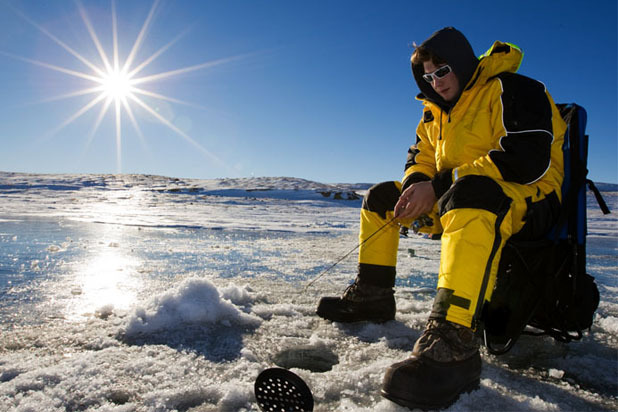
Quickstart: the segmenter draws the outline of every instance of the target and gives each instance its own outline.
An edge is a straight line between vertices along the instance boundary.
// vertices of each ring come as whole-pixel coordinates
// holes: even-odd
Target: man
[[[479,386],[481,367],[477,332],[483,307],[491,298],[503,246],[508,238],[533,239],[543,237],[554,222],[559,208],[563,175],[562,144],[566,127],[552,99],[541,83],[516,73],[524,54],[514,45],[497,41],[479,60],[464,35],[450,26],[435,33],[415,50],[411,60],[413,74],[422,93],[417,97],[425,104],[415,143],[409,150],[403,181],[381,183],[368,190],[361,211],[359,266],[357,278],[341,297],[323,297],[316,311],[321,317],[338,322],[369,321],[384,322],[395,318],[394,288],[399,229],[395,222],[406,226],[422,215],[432,233],[442,232],[439,276],[434,304],[425,330],[414,346],[411,357],[390,367],[385,373],[382,394],[397,403],[413,408],[433,409],[449,406],[463,392]]]

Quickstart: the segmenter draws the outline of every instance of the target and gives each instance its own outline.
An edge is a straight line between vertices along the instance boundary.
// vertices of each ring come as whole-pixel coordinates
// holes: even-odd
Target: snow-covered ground
[[[397,320],[382,324],[332,324],[317,317],[313,311],[320,296],[340,294],[356,273],[355,252],[307,289],[306,284],[356,246],[360,197],[369,185],[329,185],[289,178],[194,180],[137,175],[37,175],[0,173],[0,411],[158,411],[257,410],[252,387],[259,372],[281,362],[285,348],[313,348],[331,370],[291,369],[307,382],[315,398],[316,410],[405,411],[379,395],[383,373],[390,364],[405,358],[422,330],[432,302],[439,263],[439,242],[414,236],[401,240],[398,265]],[[498,358],[484,352],[481,389],[463,396],[449,409],[458,411],[499,410],[618,410],[618,219],[616,213],[604,217],[590,198],[589,203],[588,272],[596,277],[602,299],[591,330],[581,341],[563,345],[550,338],[522,337],[512,352]],[[611,209],[618,210],[617,185],[600,185]]]

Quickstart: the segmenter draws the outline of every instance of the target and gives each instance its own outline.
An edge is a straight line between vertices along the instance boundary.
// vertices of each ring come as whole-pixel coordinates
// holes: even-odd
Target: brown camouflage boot
[[[404,361],[390,365],[385,374],[381,395],[394,402],[412,409],[419,408],[424,410],[446,408],[456,401],[461,393],[468,392],[478,387],[480,382],[481,362],[479,350],[479,343],[473,331],[469,328],[441,319],[430,319],[427,324],[426,329],[416,343],[410,358]]]
[[[396,310],[393,288],[385,288],[362,282],[358,279],[346,289],[341,297],[324,297],[320,299],[316,312],[322,318],[336,322],[348,322],[369,321],[381,323],[394,319]]]

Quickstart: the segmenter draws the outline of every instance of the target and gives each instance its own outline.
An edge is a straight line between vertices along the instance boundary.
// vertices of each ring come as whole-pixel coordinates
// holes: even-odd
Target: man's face
[[[452,70],[448,74],[441,78],[433,77],[431,84],[434,90],[445,100],[449,102],[456,98],[460,89],[458,79]],[[429,73],[433,73],[437,70],[446,65],[445,63],[437,66],[431,61],[425,61],[423,64],[425,74]]]

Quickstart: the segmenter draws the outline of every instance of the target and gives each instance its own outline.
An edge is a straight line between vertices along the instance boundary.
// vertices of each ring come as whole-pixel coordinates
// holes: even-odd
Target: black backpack
[[[489,353],[502,354],[511,349],[521,334],[549,335],[563,343],[581,339],[583,331],[590,328],[599,302],[599,293],[593,277],[586,273],[586,241],[587,227],[586,204],[586,186],[593,192],[604,214],[610,213],[599,191],[587,177],[588,137],[585,133],[586,113],[582,107],[575,104],[558,104],[558,108],[567,125],[563,146],[565,175],[562,190],[562,204],[557,222],[545,238],[537,241],[518,241],[511,238],[505,245],[501,258],[495,287],[491,301],[484,306],[481,318],[481,330]]]

